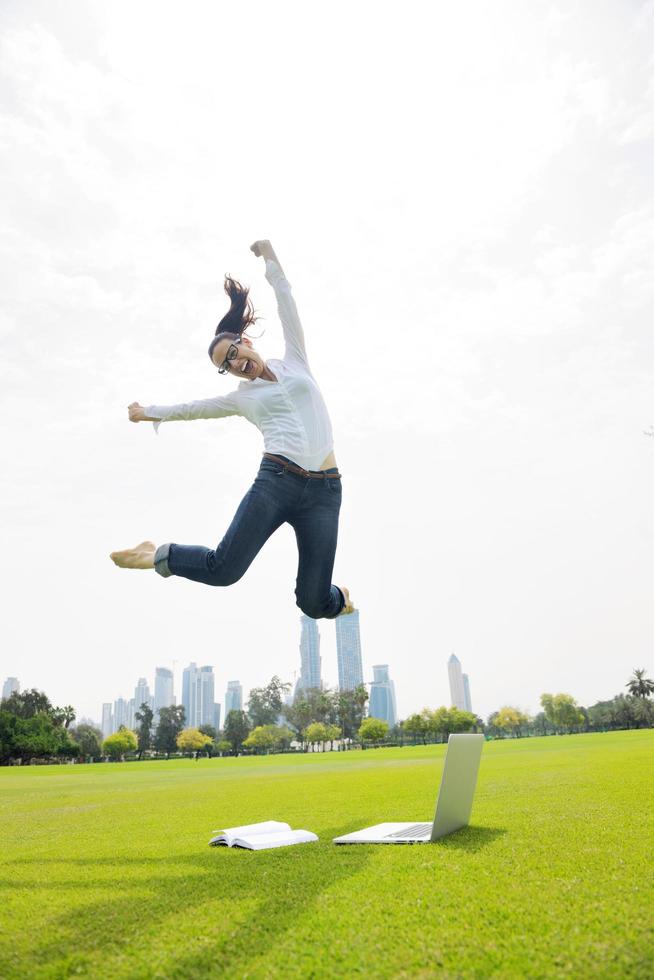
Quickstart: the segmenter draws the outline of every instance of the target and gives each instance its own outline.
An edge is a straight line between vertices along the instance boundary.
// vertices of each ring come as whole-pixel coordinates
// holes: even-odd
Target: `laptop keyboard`
[[[419,836],[423,836],[431,832],[433,824],[431,823],[419,823],[399,831],[388,834],[386,838],[399,839],[411,838]]]

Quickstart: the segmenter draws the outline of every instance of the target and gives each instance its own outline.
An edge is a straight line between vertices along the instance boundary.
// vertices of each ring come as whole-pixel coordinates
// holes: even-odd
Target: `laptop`
[[[382,823],[335,838],[333,842],[337,844],[372,843],[395,844],[433,842],[467,826],[469,822],[484,739],[484,734],[453,734],[449,737],[434,819],[428,823],[392,822]]]

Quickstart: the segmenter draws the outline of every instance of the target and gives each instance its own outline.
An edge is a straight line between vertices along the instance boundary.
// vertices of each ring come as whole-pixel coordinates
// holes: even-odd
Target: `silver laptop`
[[[470,818],[484,738],[483,734],[454,734],[449,737],[434,819],[428,823],[392,822],[382,823],[335,838],[334,843],[339,844],[362,843],[381,843],[388,844],[433,842],[467,826]]]

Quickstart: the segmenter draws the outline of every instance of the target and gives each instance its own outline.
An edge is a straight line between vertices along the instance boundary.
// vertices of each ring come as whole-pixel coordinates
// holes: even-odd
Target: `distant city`
[[[338,678],[338,690],[347,691],[364,685],[369,687],[368,715],[385,721],[391,729],[398,723],[395,687],[387,664],[372,665],[373,679],[365,685],[363,671],[359,611],[335,619]],[[183,671],[181,701],[184,708],[186,726],[199,728],[208,725],[219,731],[231,711],[244,709],[243,689],[239,680],[229,680],[224,695],[224,714],[221,714],[221,703],[216,700],[214,667],[207,665],[199,666],[192,661]],[[122,726],[132,729],[136,723],[136,714],[144,703],[152,709],[156,723],[160,709],[177,704],[173,671],[166,667],[156,667],[153,691],[144,677],[137,678],[133,697],[126,699],[122,697],[102,703],[100,727],[104,738],[114,733]],[[303,614],[300,618],[300,671],[293,690],[286,696],[290,703],[304,690],[323,687],[320,647],[321,639],[318,622]],[[452,653],[447,664],[452,707],[472,712],[469,676],[463,672],[459,659]],[[3,685],[2,698],[9,698],[13,692],[21,692],[17,677],[8,677]]]

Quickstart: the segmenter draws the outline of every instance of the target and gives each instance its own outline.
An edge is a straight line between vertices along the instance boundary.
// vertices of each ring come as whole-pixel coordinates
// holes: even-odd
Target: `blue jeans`
[[[335,618],[343,609],[345,602],[343,594],[331,581],[337,541],[339,515],[342,491],[340,478],[328,475],[325,479],[306,477],[292,473],[279,464],[264,458],[253,484],[241,502],[224,537],[216,549],[172,543],[160,546],[155,553],[155,570],[164,576],[174,575],[215,586],[228,586],[242,577],[268,538],[286,521],[294,528],[298,547],[299,561],[295,592],[297,604],[305,614],[313,618]],[[337,474],[336,468],[324,472]]]

